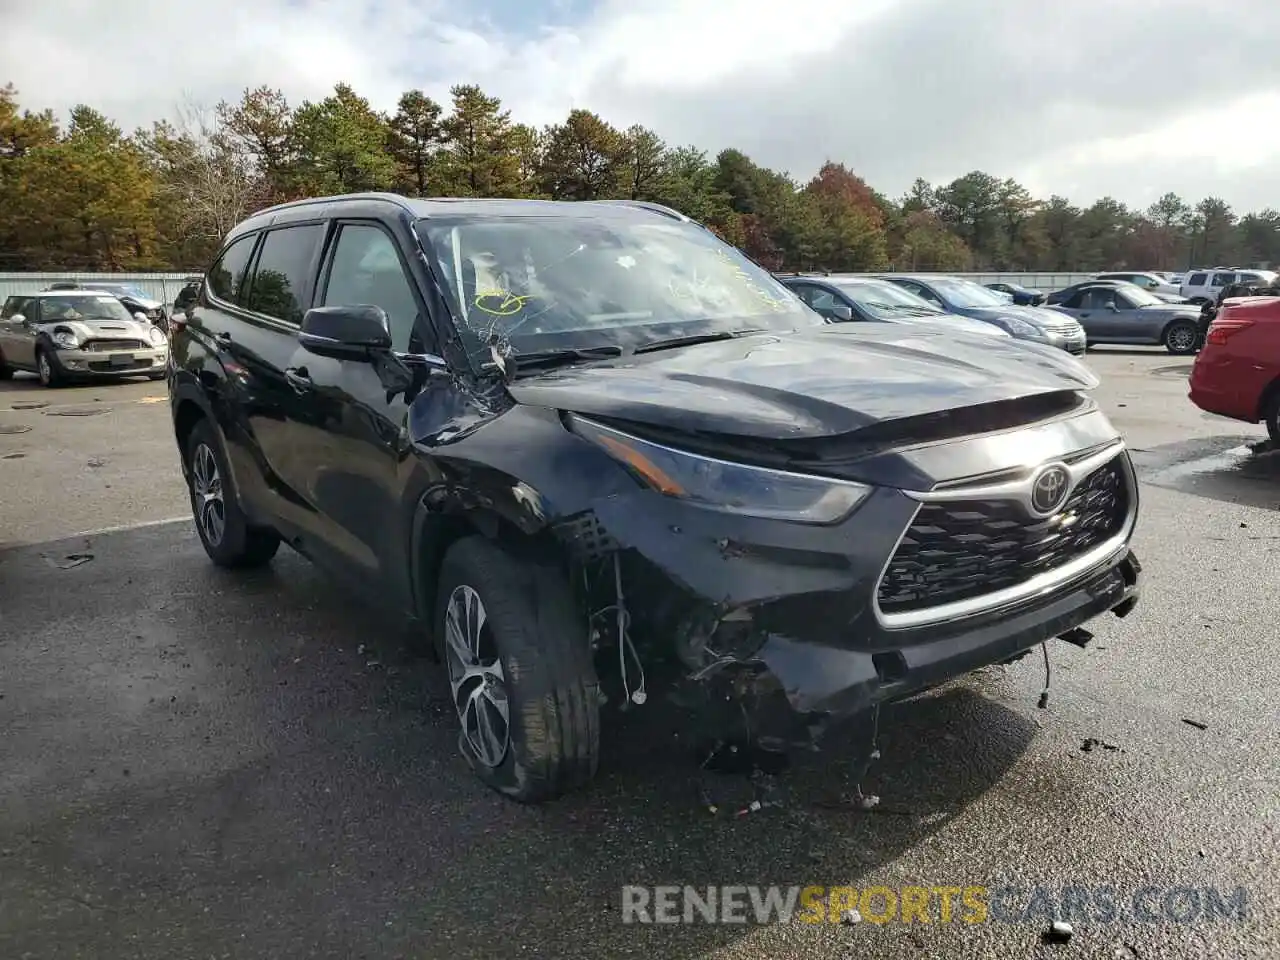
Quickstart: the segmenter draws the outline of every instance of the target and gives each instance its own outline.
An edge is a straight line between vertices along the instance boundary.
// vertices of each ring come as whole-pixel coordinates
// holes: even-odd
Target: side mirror
[[[392,343],[387,314],[382,308],[372,305],[345,305],[312,308],[304,315],[298,339],[304,349],[321,356],[342,359],[371,361],[376,353],[391,351]]]
[[[135,311],[132,315],[134,320],[140,323],[145,323],[149,322],[149,319],[145,313],[140,311]]]
[[[11,322],[17,325],[21,325],[26,323],[27,319],[23,313],[13,313],[10,318]]]
[[[839,321],[849,321],[853,320],[853,310],[846,304],[837,304],[832,307],[831,312],[832,319]]]

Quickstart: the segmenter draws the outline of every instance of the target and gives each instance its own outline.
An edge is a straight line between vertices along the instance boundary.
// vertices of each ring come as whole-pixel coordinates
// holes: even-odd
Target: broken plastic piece
[[[1073,935],[1073,927],[1068,923],[1064,921],[1054,921],[1045,935],[1046,941],[1053,943],[1065,943],[1069,941]]]
[[[862,922],[862,917],[859,911],[855,909],[848,909],[841,916],[841,923],[845,925],[854,925]]]
[[[1203,731],[1203,730],[1207,730],[1208,725],[1207,724],[1197,720],[1189,718],[1183,718],[1182,722]]]

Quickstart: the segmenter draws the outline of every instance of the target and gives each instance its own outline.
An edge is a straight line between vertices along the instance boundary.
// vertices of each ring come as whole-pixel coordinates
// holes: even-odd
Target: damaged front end
[[[595,645],[606,657],[602,680],[617,675],[615,698],[628,708],[644,703],[659,681],[674,701],[696,713],[695,735],[710,742],[746,738],[773,749],[813,749],[830,724],[993,664],[1012,662],[1052,638],[1087,643],[1086,622],[1108,611],[1125,617],[1137,602],[1140,566],[1129,546],[1137,510],[1137,485],[1124,447],[1100,422],[1036,428],[1022,442],[1053,454],[1028,467],[971,473],[958,481],[903,486],[814,478],[863,491],[835,506],[840,516],[784,517],[779,511],[807,509],[796,492],[773,490],[767,504],[739,482],[731,505],[701,503],[687,495],[690,482],[724,482],[723,462],[707,456],[693,472],[664,469],[660,445],[595,423],[575,422],[574,431],[602,445],[643,481],[632,493],[611,492],[553,529],[581,566]],[[970,465],[976,458],[966,439],[937,448],[874,454],[858,465],[861,477],[938,475],[939,451],[949,446],[953,462]],[[1058,503],[1034,503],[1035,485],[1047,467],[1061,467],[1069,485]]]

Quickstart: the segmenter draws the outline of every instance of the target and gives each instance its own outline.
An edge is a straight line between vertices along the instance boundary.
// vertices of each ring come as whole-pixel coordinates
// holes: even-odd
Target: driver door
[[[414,374],[416,387],[401,393],[390,393],[373,363],[319,356],[297,345],[283,372],[302,403],[325,414],[323,429],[310,431],[314,442],[298,448],[291,463],[297,484],[329,530],[328,539],[340,547],[342,565],[356,587],[384,598],[387,583],[400,584],[407,570],[401,550],[406,522],[402,507],[410,477],[409,460],[408,404],[427,375],[427,367],[417,359],[438,352],[424,303],[393,235],[379,221],[339,220],[325,254],[315,292],[314,306],[378,305],[387,313],[394,352]]]
[[[1119,324],[1116,311],[1112,309],[1115,305],[1115,289],[1098,287],[1084,291],[1079,295],[1079,307],[1073,311],[1090,340],[1109,340],[1118,335]]]
[[[3,341],[0,345],[3,349],[6,360],[13,365],[27,369],[35,369],[36,326],[41,322],[41,308],[38,298],[32,298],[21,304],[20,308],[0,322],[3,329]],[[13,316],[21,316],[25,319],[21,322],[14,322]]]

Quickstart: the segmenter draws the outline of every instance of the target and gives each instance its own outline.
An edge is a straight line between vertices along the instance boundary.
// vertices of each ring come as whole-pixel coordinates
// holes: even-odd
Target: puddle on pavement
[[[1185,441],[1131,452],[1140,480],[1148,484],[1229,502],[1280,510],[1280,450],[1254,437],[1229,436]]]
[[[49,416],[73,416],[77,417],[86,416],[93,416],[103,414],[110,412],[110,408],[102,407],[68,407],[66,408],[48,410],[44,411],[44,415]]]
[[[25,425],[8,425],[0,424],[0,435],[11,435],[22,434],[30,431],[32,427]]]
[[[44,401],[19,401],[13,403],[10,409],[16,411],[41,409],[48,406],[48,403]]]

